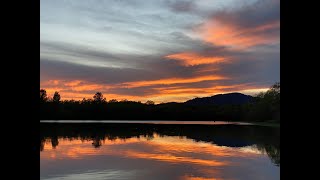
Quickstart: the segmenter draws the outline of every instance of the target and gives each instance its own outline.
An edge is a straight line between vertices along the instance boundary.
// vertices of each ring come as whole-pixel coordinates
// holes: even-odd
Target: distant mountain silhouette
[[[247,95],[240,93],[229,93],[225,94],[220,94],[209,97],[197,98],[186,101],[185,104],[192,105],[229,105],[227,104],[234,105],[238,105],[247,103],[252,101],[253,99],[253,97],[249,95]]]

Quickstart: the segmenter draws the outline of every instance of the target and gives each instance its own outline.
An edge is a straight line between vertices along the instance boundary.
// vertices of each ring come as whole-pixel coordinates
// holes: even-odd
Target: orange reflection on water
[[[229,148],[220,146],[218,146],[203,142],[196,142],[196,144],[193,140],[184,138],[170,137],[166,137],[162,138],[155,138],[153,142],[146,145],[151,146],[156,150],[156,151],[170,153],[168,152],[174,153],[195,152],[204,154],[208,154],[216,156],[232,156],[232,152],[227,150],[231,148]]]
[[[95,155],[112,154],[112,152],[105,148],[93,148],[92,143],[93,145],[93,140],[86,140],[74,139],[71,141],[67,139],[59,139],[59,145],[55,148],[53,148],[50,141],[47,141],[44,145],[44,151],[40,158],[43,158],[48,159],[57,157],[60,159],[65,159],[69,158],[76,159],[80,159],[84,157],[84,156]],[[105,146],[108,146],[133,143],[140,142],[138,138],[119,139],[118,137],[118,139],[110,140],[105,140],[101,143]]]
[[[146,143],[146,146],[151,146],[156,151],[166,153],[173,153],[177,154],[182,153],[190,153],[194,152],[202,154],[205,154],[217,157],[242,157],[255,156],[261,154],[258,150],[251,147],[244,147],[235,149],[230,147],[222,146],[218,146],[210,143],[204,142],[195,142],[194,140],[181,137],[178,138],[174,136],[169,136],[161,137],[157,135],[153,135],[155,137],[152,142],[148,143]]]
[[[118,139],[120,138],[110,140],[106,138],[105,140],[83,140],[77,139],[71,140],[59,138],[59,144],[53,149],[51,141],[46,141],[44,145],[44,150],[40,153],[41,159],[45,160],[58,159],[83,159],[89,156],[110,156],[125,157],[135,159],[142,159],[153,160],[172,163],[187,164],[193,164],[205,166],[224,166],[232,164],[228,161],[228,157],[256,157],[260,155],[260,152],[251,147],[246,148],[233,148],[222,146],[218,146],[214,144],[203,142],[196,142],[190,139],[184,137],[170,136],[159,136],[155,134],[151,137],[153,138],[140,136],[139,138]],[[93,147],[93,141],[101,141],[101,145],[98,149]]]
[[[170,154],[162,154],[144,153],[137,152],[131,151],[129,151],[125,153],[125,155],[132,158],[147,159],[156,160],[174,163],[187,163],[203,165],[210,166],[223,166],[227,164],[227,162],[221,162],[213,160],[208,160],[200,159],[184,156],[178,156]]]

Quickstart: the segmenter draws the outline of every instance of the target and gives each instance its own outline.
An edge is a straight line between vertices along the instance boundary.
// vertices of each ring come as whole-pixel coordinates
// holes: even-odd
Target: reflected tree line
[[[256,146],[259,151],[266,153],[274,164],[280,166],[280,129],[275,127],[252,126],[246,125],[188,125],[156,124],[84,124],[52,124],[40,123],[40,151],[44,151],[44,144],[47,142],[51,142],[52,148],[56,148],[59,144],[59,138],[69,139],[70,140],[79,139],[83,141],[92,141],[92,146],[98,148],[103,145],[104,140],[113,141],[117,139],[125,140],[129,138],[139,138],[144,137],[148,140],[152,140],[155,132],[161,137],[166,136],[176,136],[188,138],[198,142],[199,141],[207,142],[221,146],[235,147]]]
[[[203,120],[252,121],[270,121],[278,123],[280,122],[280,83],[276,83],[266,92],[260,93],[254,97],[254,101],[249,103],[238,105],[205,105],[203,106],[191,105],[184,103],[166,103],[156,104],[152,101],[148,101],[144,103],[126,100],[119,101],[115,99],[107,101],[103,94],[101,92],[97,92],[92,99],[84,99],[80,101],[72,100],[63,100],[62,102],[59,92],[55,92],[52,98],[49,98],[45,89],[40,89],[40,119],[50,120],[51,119],[57,120],[61,119],[94,120],[172,120]]]

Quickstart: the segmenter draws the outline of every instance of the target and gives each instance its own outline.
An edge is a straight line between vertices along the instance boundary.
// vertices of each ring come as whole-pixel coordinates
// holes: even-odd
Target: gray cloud
[[[42,81],[55,80],[60,80],[60,79],[72,81],[73,80],[82,80],[100,84],[109,84],[125,82],[130,81],[136,81],[141,80],[142,77],[147,80],[149,79],[153,79],[152,71],[142,69],[122,68],[95,67],[81,65],[65,62],[46,60],[40,60],[40,71],[41,77],[43,77]]]
[[[246,6],[240,9],[234,11],[222,10],[214,12],[212,16],[213,19],[234,25],[244,28],[253,27],[274,22],[280,21],[280,0],[260,0],[255,3],[249,6]]]
[[[255,28],[279,21],[279,0],[243,0],[244,3],[235,4],[240,0],[211,1],[207,2],[203,0],[196,1],[158,0],[142,1],[136,0],[80,1],[76,0],[66,1],[55,1],[41,0],[40,37],[40,84],[53,80],[61,80],[68,81],[81,80],[89,83],[110,86],[120,83],[175,78],[192,78],[202,76],[218,75],[231,77],[227,80],[194,82],[168,85],[160,84],[130,88],[116,86],[106,91],[113,94],[139,96],[146,96],[159,93],[158,88],[196,88],[201,89],[221,85],[228,86],[242,84],[248,84],[252,86],[267,87],[280,79],[279,34],[281,29],[277,26],[259,31],[242,32],[239,36],[257,36],[269,39],[275,39],[273,43],[258,44],[247,49],[231,49],[227,47],[204,42],[193,29],[211,20],[216,20],[240,29],[249,28]],[[206,57],[215,56],[221,56],[229,59],[226,63],[202,64],[194,66],[183,66],[176,61],[165,58],[165,56],[184,52],[192,52]],[[84,91],[82,93],[94,93],[95,90]]]
[[[173,0],[175,1],[170,0],[168,1],[167,2],[172,11],[177,12],[182,12],[189,13],[195,10],[196,8],[196,3],[194,1],[190,0],[186,1],[187,0],[179,1]]]

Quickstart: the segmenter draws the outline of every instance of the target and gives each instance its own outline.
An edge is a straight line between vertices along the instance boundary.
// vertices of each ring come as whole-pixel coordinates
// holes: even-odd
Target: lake
[[[182,122],[148,122],[120,122],[99,123],[95,122],[77,123],[66,122],[62,123],[40,122],[40,179],[54,180],[59,179],[68,179],[77,180],[92,179],[103,180],[107,179],[114,180],[120,179],[145,180],[236,180],[264,179],[269,180],[280,179],[280,127],[272,127],[258,126],[247,124],[224,122],[202,122],[198,123]]]

